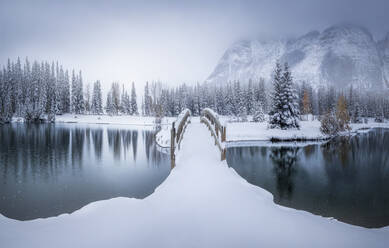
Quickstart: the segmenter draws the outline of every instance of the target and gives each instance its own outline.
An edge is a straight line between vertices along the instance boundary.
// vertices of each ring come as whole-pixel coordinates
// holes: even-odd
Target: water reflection
[[[279,198],[283,198],[286,197],[290,199],[292,195],[294,187],[293,177],[295,176],[296,172],[296,165],[298,148],[284,147],[279,148],[272,148],[271,151],[270,157],[275,165],[273,170],[275,174],[276,178],[276,182],[278,195]]]
[[[53,216],[74,211],[91,202],[121,196],[143,198],[152,193],[155,189],[168,175],[170,171],[169,156],[159,152],[154,141],[154,132],[145,130],[132,130],[121,127],[94,125],[66,124],[14,124],[0,126],[0,213],[11,218],[22,220]],[[138,141],[138,132],[142,132],[142,141]]]
[[[270,191],[274,197],[274,201],[278,204],[298,209],[302,209],[322,216],[333,217],[347,223],[368,227],[380,227],[389,225],[389,129],[377,129],[372,132],[352,137],[340,137],[322,145],[312,145],[301,148],[295,147],[232,147],[227,149],[227,163],[249,182]]]

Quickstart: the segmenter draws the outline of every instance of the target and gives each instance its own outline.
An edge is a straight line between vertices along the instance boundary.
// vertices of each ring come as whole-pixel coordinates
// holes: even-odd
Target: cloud
[[[5,1],[0,2],[0,34],[2,41],[0,48],[0,63],[4,64],[8,57],[28,56],[32,59],[58,60],[69,68],[83,69],[86,81],[102,80],[105,88],[113,81],[142,84],[146,81],[157,80],[173,83],[202,81],[207,77],[227,47],[232,43],[242,37],[270,34],[284,35],[294,34],[299,35],[314,29],[322,29],[337,22],[350,21],[367,26],[379,38],[386,32],[386,23],[389,23],[389,16],[385,13],[389,8],[389,4],[383,0],[372,1],[352,0],[337,1],[333,0],[263,1],[102,1]]]

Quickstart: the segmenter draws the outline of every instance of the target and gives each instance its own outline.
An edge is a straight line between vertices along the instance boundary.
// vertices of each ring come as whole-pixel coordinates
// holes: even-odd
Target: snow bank
[[[320,132],[320,122],[316,120],[317,121],[301,121],[300,124],[301,125],[300,129],[290,129],[286,130],[276,129],[270,129],[267,122],[257,123],[252,122],[240,123],[227,123],[227,141],[241,141],[258,140],[262,141],[271,140],[321,140],[329,138]]]
[[[227,141],[231,142],[234,141],[267,141],[271,140],[286,141],[291,141],[295,140],[300,141],[307,141],[324,140],[329,138],[328,136],[321,133],[320,128],[320,121],[315,120],[313,121],[300,121],[301,129],[291,129],[287,130],[275,129],[268,129],[268,122],[258,123],[251,122],[239,123],[226,123],[227,129],[226,136],[227,134]],[[370,122],[366,124],[350,124],[351,129],[350,132],[359,132],[363,129],[368,130],[372,128],[380,127],[384,127],[389,128],[389,123],[380,123]],[[349,132],[346,132],[342,134],[348,134]]]
[[[177,165],[163,184],[150,196],[142,200],[123,198],[118,198],[93,203],[72,214],[65,214],[58,217],[21,222],[0,216],[0,239],[2,247],[95,247],[241,247],[387,247],[389,240],[389,227],[378,229],[369,229],[353,226],[305,212],[282,207],[275,204],[270,193],[245,181],[232,169],[228,167],[225,161],[221,162],[217,148],[204,124],[194,123],[192,119],[182,144],[182,148],[177,156]]]
[[[191,113],[189,109],[186,109],[182,111],[175,120],[172,118],[170,118],[170,120],[169,125],[162,126],[161,130],[156,134],[156,142],[159,146],[163,148],[167,148],[170,147],[171,141],[170,143],[171,137],[171,124],[174,120],[176,129],[177,131],[178,127],[179,124],[186,115],[191,115]]]
[[[161,128],[161,129],[156,135],[156,143],[161,147],[167,148],[170,147],[171,133],[171,125],[166,125]]]
[[[133,125],[137,125],[148,126],[155,125],[154,120],[155,122],[155,117],[134,116],[124,115],[115,116],[103,115],[83,115],[65,114],[63,115],[56,116],[56,122],[73,123],[86,123],[93,124],[91,123],[100,124],[112,124]],[[167,117],[163,119],[162,125],[167,125],[176,119],[173,117]]]

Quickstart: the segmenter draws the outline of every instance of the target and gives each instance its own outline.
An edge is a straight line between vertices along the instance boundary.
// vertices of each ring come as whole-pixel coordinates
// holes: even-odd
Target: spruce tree
[[[71,111],[72,113],[76,113],[77,106],[77,79],[74,70],[72,70],[71,85],[71,102],[70,100]]]
[[[258,101],[254,103],[253,110],[253,121],[256,122],[261,122],[265,121],[265,118],[262,105],[261,102]]]
[[[102,104],[102,97],[101,86],[100,81],[96,81],[94,84],[93,89],[92,99],[91,108],[92,113],[95,114],[99,115],[103,113]]]
[[[276,65],[273,82],[274,90],[272,97],[272,109],[270,113],[270,121],[269,123],[271,128],[279,128],[284,129],[295,128],[299,128],[298,117],[299,114],[298,107],[297,97],[294,90],[293,85],[292,77],[287,63],[285,63],[284,70],[283,72],[279,63],[277,61]]]
[[[131,96],[131,113],[134,115],[139,115],[137,103],[137,98],[135,88],[134,82],[132,83]]]

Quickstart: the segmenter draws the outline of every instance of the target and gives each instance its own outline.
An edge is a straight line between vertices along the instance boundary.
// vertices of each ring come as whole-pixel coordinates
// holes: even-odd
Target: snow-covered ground
[[[171,133],[171,125],[165,125],[163,126],[162,126],[160,131],[156,134],[156,143],[161,147],[166,147],[164,148],[170,147]]]
[[[155,125],[155,117],[134,116],[126,115],[111,116],[107,115],[81,115],[69,114],[60,115],[56,116],[56,122],[77,123],[82,123],[111,124],[134,125]],[[173,117],[167,117],[163,119],[162,124],[169,124],[176,119]]]
[[[73,123],[96,124],[111,124],[126,125],[149,126],[155,126],[155,117],[147,116],[141,116],[119,115],[115,116],[103,115],[83,115],[85,114],[80,115],[76,114],[64,114],[62,115],[57,115],[55,121],[59,123]],[[161,125],[166,125],[171,123],[177,118],[173,117],[165,117],[162,121]],[[24,122],[23,118],[15,117],[11,120],[14,122]]]
[[[291,129],[287,130],[275,129],[268,129],[268,122],[256,123],[252,122],[238,123],[226,123],[227,129],[226,134],[226,138],[228,142],[235,141],[257,141],[280,140],[322,140],[329,137],[321,133],[320,128],[320,121],[315,120],[313,121],[300,121],[301,129]],[[385,127],[389,128],[389,123],[377,123],[370,120],[370,122],[366,124],[350,124],[351,129],[350,132],[355,132],[361,129],[369,129],[377,127]]]
[[[313,215],[307,212],[286,208],[275,204],[270,193],[245,181],[232,169],[228,167],[225,161],[221,162],[219,152],[206,127],[192,119],[182,143],[182,147],[177,156],[177,164],[165,182],[151,195],[143,200],[126,198],[117,198],[93,203],[72,214],[65,214],[58,217],[21,222],[9,219],[0,215],[0,247],[170,247],[354,247],[387,247],[389,240],[389,227],[377,229],[368,229],[342,223],[335,220]]]
[[[310,121],[300,121],[301,129],[291,129],[287,130],[275,129],[269,129],[267,122],[258,123],[254,122],[228,122],[228,117],[220,117],[222,124],[227,127],[226,138],[227,142],[231,144],[237,142],[241,143],[254,142],[258,143],[259,140],[264,145],[271,145],[271,140],[286,141],[311,141],[300,144],[305,145],[312,144],[313,141],[320,141],[330,138],[320,132],[320,121],[316,120]],[[350,132],[345,132],[344,134],[359,132],[364,132],[368,131],[372,128],[383,127],[389,128],[389,122],[381,123],[377,123],[370,119],[368,124],[350,124],[351,129]],[[157,135],[157,143],[162,147],[170,147],[170,126],[166,125]],[[199,117],[191,117],[195,119]]]

